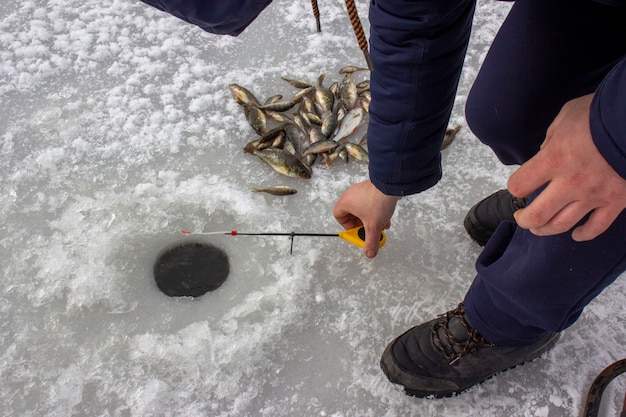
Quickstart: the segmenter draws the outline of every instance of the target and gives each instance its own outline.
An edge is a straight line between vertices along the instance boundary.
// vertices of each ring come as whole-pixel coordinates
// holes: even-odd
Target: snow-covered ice
[[[232,273],[221,288],[198,299],[172,299],[159,292],[152,278],[152,266],[159,252],[186,239],[179,230],[209,231],[222,230],[332,232],[340,230],[330,212],[341,192],[367,175],[366,165],[356,163],[316,169],[310,181],[282,177],[241,148],[254,135],[226,86],[233,82],[249,88],[260,97],[294,92],[279,76],[314,80],[321,72],[336,80],[341,66],[364,65],[342,1],[319,1],[323,33],[317,33],[308,1],[275,0],[239,38],[213,36],[135,0],[3,0],[0,6],[0,264],[0,411],[5,416],[481,416],[575,416],[581,413],[590,382],[605,366],[625,356],[623,277],[598,298],[547,357],[498,376],[457,397],[441,400],[414,399],[397,392],[378,368],[379,357],[387,343],[405,329],[456,306],[471,282],[480,248],[467,237],[461,223],[467,209],[478,199],[504,186],[514,167],[504,167],[468,130],[463,117],[464,99],[490,43],[510,5],[501,1],[479,1],[472,38],[451,123],[464,125],[456,140],[444,153],[444,178],[434,189],[400,201],[386,245],[374,260],[365,259],[359,249],[338,239],[296,237],[292,256],[288,237],[196,236],[228,253]],[[604,410],[612,416],[620,409],[625,385],[618,379],[607,392]],[[249,190],[281,183],[299,189],[295,196],[276,197]],[[358,8],[367,32],[367,2],[358,0]]]

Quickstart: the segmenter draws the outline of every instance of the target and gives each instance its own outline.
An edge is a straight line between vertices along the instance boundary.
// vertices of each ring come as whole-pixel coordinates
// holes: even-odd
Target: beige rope
[[[314,16],[316,20],[317,28],[317,32],[321,32],[321,26],[319,10],[317,0],[311,0],[311,3],[313,11]]]
[[[370,71],[373,70],[373,67],[368,49],[368,43],[358,14],[354,0],[345,0],[346,7],[358,44],[364,55],[365,60]],[[317,0],[311,0],[312,7],[317,26],[317,31],[321,33],[321,26],[319,10]]]
[[[367,65],[370,70],[373,70],[373,66],[371,60],[368,50],[368,43],[362,27],[362,26],[356,7],[354,0],[345,0],[346,8],[356,37],[360,48],[363,52]]]

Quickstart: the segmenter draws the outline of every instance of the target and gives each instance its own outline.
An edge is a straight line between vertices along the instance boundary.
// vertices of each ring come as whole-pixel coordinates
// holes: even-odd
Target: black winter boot
[[[469,210],[464,220],[464,226],[471,238],[476,241],[479,245],[484,246],[493,234],[500,223],[504,221],[515,221],[513,216],[514,212],[526,206],[526,198],[518,198],[511,195],[508,190],[504,189],[497,192],[487,197],[476,204]]]
[[[463,302],[456,308],[435,319],[410,329],[389,344],[382,356],[381,363],[382,370],[392,383],[402,386],[407,395],[419,397],[447,397],[463,391],[474,385],[479,383],[498,373],[539,357],[553,347],[559,337],[559,333],[552,333],[533,345],[520,347],[499,347],[488,342],[473,328],[465,315]]]

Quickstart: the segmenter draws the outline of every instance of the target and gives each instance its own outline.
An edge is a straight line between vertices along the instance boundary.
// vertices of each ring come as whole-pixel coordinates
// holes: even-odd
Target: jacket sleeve
[[[626,56],[608,73],[598,88],[591,105],[590,114],[590,124],[591,132],[595,145],[606,160],[619,175],[626,179]]]
[[[420,192],[435,185],[442,176],[440,148],[452,108],[469,39],[476,0],[372,0],[370,8],[370,51],[374,69],[371,75],[371,91],[370,120],[368,128],[368,146],[370,157],[369,173],[371,182],[384,194],[401,196]]]
[[[141,0],[145,3],[185,21],[195,25],[208,32],[215,34],[237,36],[270,4],[272,0],[149,0]]]

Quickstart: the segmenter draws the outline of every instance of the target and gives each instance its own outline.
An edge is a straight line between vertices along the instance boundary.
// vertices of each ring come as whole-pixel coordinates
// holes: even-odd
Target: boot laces
[[[464,315],[465,311],[463,303],[460,303],[456,308],[441,315],[442,319],[436,323],[431,328],[431,335],[434,345],[444,358],[448,360],[450,365],[457,363],[461,358],[467,354],[475,351],[481,347],[490,347],[495,346],[485,340],[483,336],[479,334],[477,330],[471,327],[465,319]],[[450,323],[453,318],[457,320],[465,330],[467,337],[460,339],[451,332],[450,327]]]

